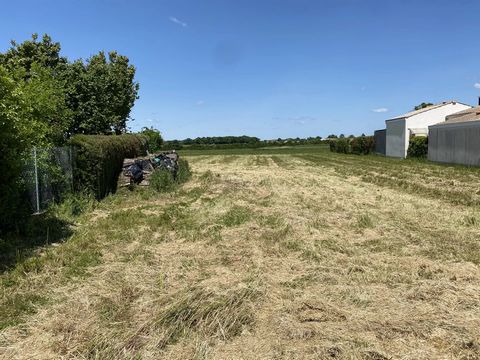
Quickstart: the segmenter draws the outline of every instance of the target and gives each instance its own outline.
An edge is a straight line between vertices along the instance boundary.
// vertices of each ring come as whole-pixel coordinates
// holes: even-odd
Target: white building
[[[404,158],[407,156],[410,136],[428,136],[428,126],[444,122],[447,116],[471,108],[471,106],[454,101],[451,101],[429,106],[425,108],[407,113],[391,119],[386,120],[386,156]]]

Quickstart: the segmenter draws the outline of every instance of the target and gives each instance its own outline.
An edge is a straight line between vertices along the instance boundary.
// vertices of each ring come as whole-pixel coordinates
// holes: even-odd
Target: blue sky
[[[132,130],[151,125],[161,130],[166,139],[220,135],[250,135],[262,138],[324,136],[333,133],[357,134],[368,133],[383,127],[385,119],[408,111],[422,101],[438,102],[453,99],[475,105],[480,94],[480,49],[478,45],[480,1],[472,0],[403,1],[381,0],[200,0],[193,1],[179,0],[96,0],[30,1],[4,1],[0,15],[0,51],[6,50],[11,39],[23,42],[32,32],[47,33],[62,44],[62,53],[72,59],[85,58],[101,50],[116,50],[129,57],[137,69],[137,80],[140,84],[140,97],[133,110]]]

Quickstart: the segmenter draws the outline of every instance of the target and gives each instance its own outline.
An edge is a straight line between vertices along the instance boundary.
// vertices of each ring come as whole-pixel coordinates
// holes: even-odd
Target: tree
[[[5,53],[0,55],[0,64],[4,66],[8,71],[14,71],[19,68],[22,68],[26,71],[24,75],[27,79],[30,75],[30,71],[33,64],[53,70],[57,73],[65,68],[68,60],[64,57],[60,56],[61,45],[57,42],[53,42],[50,36],[46,34],[44,34],[41,41],[38,41],[38,34],[33,34],[31,40],[27,40],[20,44],[13,40],[11,42],[11,48]]]
[[[126,123],[130,118],[130,112],[138,96],[139,84],[134,81],[135,67],[129,64],[129,59],[114,52],[108,53],[108,60],[103,51],[88,59],[86,63],[81,60],[76,61],[68,67],[64,74],[64,78],[67,82],[66,97],[68,106],[73,110],[73,121],[68,133],[101,134],[122,133],[126,131]]]
[[[49,71],[34,63],[31,67],[31,75],[28,81],[24,79],[25,72],[20,70],[11,75],[3,66],[0,66],[0,153],[2,157],[0,164],[0,229],[7,229],[22,219],[23,211],[26,211],[22,197],[22,186],[21,175],[26,155],[33,146],[45,147],[49,146],[54,142],[57,135],[53,124],[64,109],[63,97]]]
[[[89,58],[86,62],[78,60],[71,63],[64,57],[60,55],[61,45],[57,42],[52,41],[51,37],[45,34],[40,41],[37,34],[33,34],[31,39],[19,44],[12,40],[11,47],[4,54],[0,54],[0,63],[11,73],[22,74],[24,80],[29,80],[32,75],[32,69],[39,67],[50,73],[59,88],[62,88],[66,105],[70,112],[71,121],[66,122],[62,119],[64,139],[76,133],[93,134],[119,134],[125,132],[127,128],[126,124],[130,117],[130,112],[138,95],[139,84],[134,81],[135,67],[130,64],[128,58],[115,52],[108,53],[108,59],[103,51]]]
[[[145,135],[147,137],[148,141],[148,148],[149,152],[153,152],[158,150],[162,147],[163,143],[163,139],[161,135],[160,131],[152,127],[148,128],[149,127],[144,127],[141,132],[141,134]]]
[[[429,103],[422,102],[422,103],[414,107],[415,112],[416,110],[420,110],[428,107],[433,105],[434,104],[427,102]]]
[[[327,138],[328,139],[333,139],[338,138],[338,136],[334,134],[330,134],[332,135],[328,135]]]
[[[345,136],[344,134],[340,134],[339,137],[340,138],[342,139],[346,137]]]

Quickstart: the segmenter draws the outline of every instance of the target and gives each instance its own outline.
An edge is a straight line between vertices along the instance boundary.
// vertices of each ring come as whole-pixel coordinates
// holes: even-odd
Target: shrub
[[[177,181],[179,184],[183,183],[187,181],[191,178],[191,170],[188,161],[184,159],[179,159],[178,164],[179,166],[177,174]]]
[[[412,158],[426,158],[428,153],[428,137],[412,137],[409,142],[409,145],[407,153],[407,157]]]
[[[173,190],[176,188],[176,184],[171,172],[165,169],[161,169],[154,171],[149,180],[150,186],[155,190],[159,192],[168,192]]]
[[[89,192],[95,195],[97,199],[101,199],[110,193],[115,193],[119,174],[122,170],[123,160],[129,158],[145,155],[147,143],[145,136],[133,134],[125,134],[123,135],[76,135],[70,140],[70,144],[75,147],[76,157],[76,165],[74,171],[74,186],[76,191],[85,192]]]
[[[159,130],[155,129],[152,127],[150,128],[144,127],[141,132],[141,134],[145,136],[147,139],[148,151],[151,153],[160,150],[163,144],[163,139]]]
[[[336,142],[336,152],[338,153],[342,153],[347,154],[351,152],[350,144],[350,140],[347,138],[339,138]]]
[[[180,184],[184,183],[189,180],[191,176],[191,172],[189,164],[187,160],[183,159],[179,159],[178,164],[178,169],[176,179],[174,179],[172,175],[169,171],[165,169],[161,169],[154,171],[149,180],[150,186],[155,190],[159,192],[167,192],[175,190],[178,186]]]
[[[374,152],[375,144],[374,137],[372,136],[359,136],[361,137],[356,137],[350,140],[351,152],[354,154],[369,154],[373,152]]]
[[[331,152],[335,152],[337,151],[336,140],[329,140],[329,147]]]

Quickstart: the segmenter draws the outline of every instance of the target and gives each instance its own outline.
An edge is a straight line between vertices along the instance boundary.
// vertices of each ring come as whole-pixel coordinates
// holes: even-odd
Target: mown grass
[[[245,358],[309,359],[340,358],[350,359],[423,358],[480,358],[478,322],[480,271],[479,223],[475,195],[466,196],[477,187],[476,169],[453,168],[422,162],[400,161],[371,156],[334,155],[318,147],[311,151],[307,148],[265,149],[276,153],[234,154],[190,157],[195,172],[192,181],[168,194],[140,188],[120,192],[76,216],[69,213],[73,234],[62,244],[43,247],[0,276],[0,316],[1,322],[0,358],[34,358],[39,352],[50,358],[167,359]],[[466,195],[461,201],[455,200],[452,187]],[[368,179],[377,174],[383,175],[378,184]],[[417,185],[394,186],[395,180]]]

